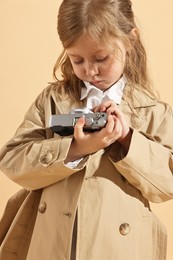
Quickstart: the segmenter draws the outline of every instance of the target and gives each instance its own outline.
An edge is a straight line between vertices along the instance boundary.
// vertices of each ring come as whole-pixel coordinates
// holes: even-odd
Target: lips
[[[92,81],[91,83],[92,85],[96,85],[102,83],[102,81]]]

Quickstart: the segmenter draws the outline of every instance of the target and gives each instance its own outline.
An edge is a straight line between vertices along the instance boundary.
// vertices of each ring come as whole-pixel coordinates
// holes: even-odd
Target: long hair
[[[85,32],[89,33],[96,41],[100,40],[108,46],[113,44],[112,39],[116,40],[120,39],[124,44],[126,46],[131,46],[130,51],[127,52],[124,73],[129,84],[133,86],[136,85],[146,90],[150,91],[154,96],[154,92],[152,89],[150,80],[147,69],[147,61],[146,52],[141,40],[139,30],[136,25],[132,8],[132,4],[130,0],[64,0],[59,9],[57,30],[64,49],[56,62],[53,73],[54,77],[58,81],[57,72],[61,70],[61,80],[64,84],[65,92],[69,94],[73,97],[74,101],[80,98],[80,85],[79,80],[74,73],[72,66],[66,52],[66,48],[70,47]],[[134,27],[137,29],[138,33],[135,38],[130,33]]]

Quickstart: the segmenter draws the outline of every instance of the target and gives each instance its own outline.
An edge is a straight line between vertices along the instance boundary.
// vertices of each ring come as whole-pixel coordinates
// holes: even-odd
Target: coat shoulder
[[[58,81],[54,83],[50,83],[47,87],[46,86],[40,94],[39,96],[42,96],[42,98],[49,98],[50,96],[54,97],[55,95],[57,99],[61,100],[61,101],[66,99],[70,97],[65,93],[64,89],[64,85],[63,82]]]
[[[171,110],[172,109],[170,105],[167,103],[161,100],[159,97],[155,96],[149,91],[137,86],[133,86],[127,85],[125,89],[123,99],[128,103],[135,109],[137,108],[148,107],[155,107],[160,110],[163,111]]]

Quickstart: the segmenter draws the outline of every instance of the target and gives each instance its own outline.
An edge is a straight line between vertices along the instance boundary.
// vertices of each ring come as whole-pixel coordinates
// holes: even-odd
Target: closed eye
[[[95,58],[96,62],[103,62],[107,60],[109,56],[106,56],[102,58]]]
[[[109,55],[103,57],[101,58],[94,57],[96,58],[94,58],[95,62],[101,63],[102,62],[106,61],[109,57]],[[79,60],[75,59],[77,60],[72,60],[73,64],[78,65],[83,63],[85,61],[82,59]]]
[[[80,60],[78,61],[73,61],[73,63],[77,65],[82,63],[84,61]]]

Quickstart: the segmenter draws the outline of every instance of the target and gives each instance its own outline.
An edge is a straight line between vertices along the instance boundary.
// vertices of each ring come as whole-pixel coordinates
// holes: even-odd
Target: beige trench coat
[[[32,105],[27,113],[23,122],[12,139],[3,147],[0,153],[0,170],[6,174],[9,178],[25,188],[9,200],[0,225],[0,260],[67,260],[74,259],[71,249],[76,253],[76,260],[166,260],[166,231],[164,227],[150,209],[149,200],[156,203],[166,201],[173,198],[173,118],[172,111],[169,105],[155,100],[145,93],[140,93],[136,88],[133,94],[133,102],[130,97],[130,87],[126,86],[124,95],[120,107],[125,114],[133,132],[129,151],[127,155],[123,155],[120,145],[116,142],[106,149],[101,150],[83,159],[76,168],[72,169],[67,167],[63,162],[66,157],[73,136],[61,137],[51,132],[49,128],[49,119],[55,102],[56,113],[67,113],[71,110],[68,96],[58,95],[55,85],[46,88]]]

